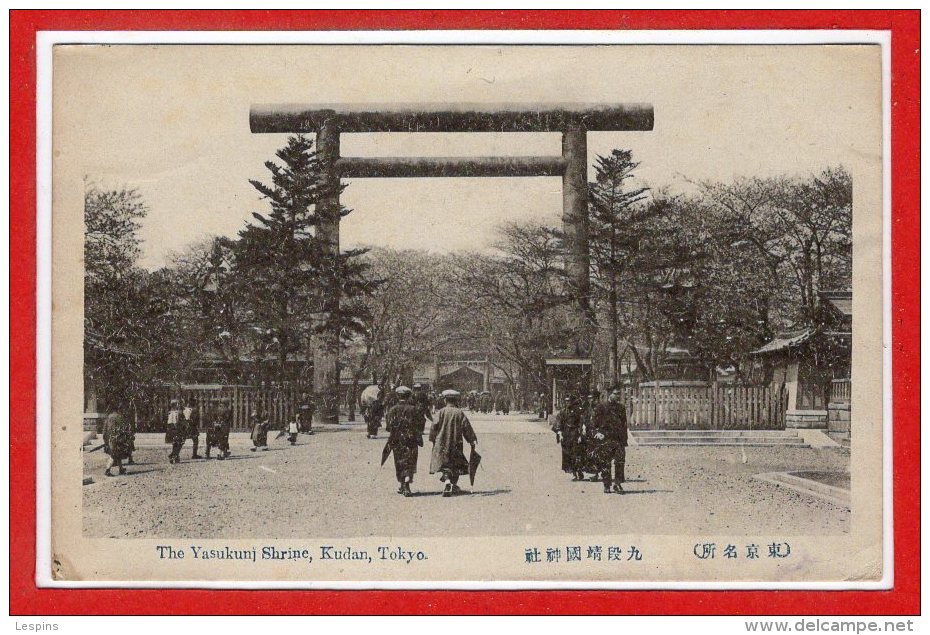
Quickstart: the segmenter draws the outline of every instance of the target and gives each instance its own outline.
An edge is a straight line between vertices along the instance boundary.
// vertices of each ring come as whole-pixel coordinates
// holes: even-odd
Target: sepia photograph
[[[55,45],[53,61],[52,572],[53,580],[432,582],[633,583],[881,583],[883,564],[883,192],[882,49],[869,43],[824,45]]]

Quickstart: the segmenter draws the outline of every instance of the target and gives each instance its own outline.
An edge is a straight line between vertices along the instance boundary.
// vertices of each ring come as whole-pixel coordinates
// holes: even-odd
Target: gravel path
[[[85,475],[95,482],[83,487],[84,533],[91,537],[180,537],[203,538],[238,537],[432,536],[455,535],[530,535],[576,533],[729,533],[741,535],[778,531],[785,535],[843,534],[849,530],[849,510],[750,478],[760,472],[812,470],[823,471],[848,470],[848,453],[835,449],[700,447],[632,447],[628,450],[626,495],[605,495],[599,482],[573,482],[559,468],[559,448],[543,424],[512,417],[473,417],[484,461],[470,495],[442,499],[439,479],[428,474],[429,442],[421,451],[413,498],[397,496],[391,459],[379,468],[384,439],[366,440],[363,425],[327,428],[312,436],[301,435],[296,448],[270,436],[270,451],[250,453],[245,436],[236,436],[230,460],[191,461],[189,443],[182,452],[182,464],[169,465],[158,435],[140,437],[135,464],[124,477],[103,477],[106,457],[102,452],[84,453]]]

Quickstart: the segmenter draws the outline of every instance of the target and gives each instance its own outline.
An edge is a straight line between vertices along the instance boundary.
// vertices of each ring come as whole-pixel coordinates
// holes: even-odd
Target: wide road
[[[469,413],[478,436],[483,461],[473,488],[463,478],[466,494],[443,499],[437,475],[428,475],[430,443],[425,438],[413,487],[415,497],[398,496],[392,458],[381,468],[379,462],[386,435],[382,428],[379,440],[367,440],[363,423],[326,427],[312,436],[301,435],[295,448],[269,434],[270,450],[253,454],[246,434],[233,435],[233,456],[225,461],[190,460],[190,442],[183,448],[181,465],[169,465],[162,435],[138,435],[135,465],[126,476],[109,478],[102,475],[107,457],[103,452],[85,453],[83,499],[84,533],[89,537],[302,537],[593,534],[765,533],[777,528],[781,535],[839,534],[848,531],[851,514],[846,509],[751,478],[756,473],[789,470],[848,470],[848,454],[838,449],[703,447],[698,448],[632,447],[628,449],[626,495],[605,495],[599,482],[574,482],[560,470],[560,450],[547,426],[524,415],[495,416]]]

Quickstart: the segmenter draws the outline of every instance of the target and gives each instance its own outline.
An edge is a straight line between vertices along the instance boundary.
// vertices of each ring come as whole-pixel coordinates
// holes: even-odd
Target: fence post
[[[656,381],[652,391],[652,403],[653,421],[653,425],[657,428],[659,427],[658,412],[658,381]]]

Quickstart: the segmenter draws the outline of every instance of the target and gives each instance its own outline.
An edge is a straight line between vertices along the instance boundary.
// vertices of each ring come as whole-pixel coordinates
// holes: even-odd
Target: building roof
[[[852,291],[825,291],[820,293],[821,298],[835,309],[839,313],[846,317],[852,317]]]
[[[545,362],[547,366],[561,366],[565,365],[582,366],[590,366],[592,362],[591,358],[547,358]]]
[[[117,355],[132,357],[140,357],[143,355],[139,352],[119,345],[112,344],[105,341],[105,338],[93,332],[87,331],[84,337],[85,345],[97,350]]]
[[[809,340],[814,331],[811,329],[803,329],[805,330],[788,333],[781,333],[772,340],[760,348],[751,352],[752,355],[758,355],[772,353],[787,350],[801,345]]]
[[[259,363],[276,362],[280,359],[274,354],[257,355],[253,354],[243,354],[238,357],[237,361],[241,363]],[[221,364],[230,361],[215,351],[206,351],[201,356],[199,361],[202,363],[212,363]],[[286,362],[308,362],[312,363],[312,357],[301,353],[287,353]]]

